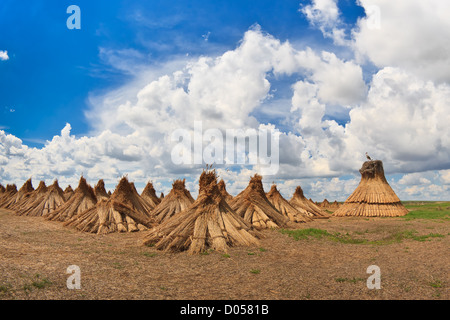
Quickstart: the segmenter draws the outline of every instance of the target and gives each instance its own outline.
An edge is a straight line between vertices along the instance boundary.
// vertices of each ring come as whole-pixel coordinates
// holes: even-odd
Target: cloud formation
[[[0,50],[0,60],[3,61],[9,60],[8,52],[6,50],[4,51]]]
[[[318,28],[323,33],[324,37],[332,39],[335,44],[340,45],[344,45],[347,43],[345,29],[340,18],[340,12],[337,4],[337,0],[312,0],[312,4],[301,6],[299,11],[303,13],[312,26]]]
[[[393,22],[395,15],[386,12],[387,1],[370,1],[381,7],[382,28],[377,31],[367,28],[363,17],[352,31],[351,43],[344,44],[354,49],[355,59],[344,59],[334,52],[305,47],[297,48],[288,41],[281,41],[255,25],[246,32],[237,47],[217,56],[184,57],[160,66],[143,69],[143,56],[137,51],[101,49],[100,56],[119,70],[132,70],[136,80],[120,88],[102,95],[91,95],[92,108],[86,112],[93,131],[89,136],[74,137],[69,123],[41,149],[28,147],[18,138],[0,130],[0,177],[3,182],[19,182],[29,178],[48,180],[59,178],[61,182],[74,184],[82,173],[93,182],[101,178],[113,185],[121,175],[128,174],[130,179],[143,183],[150,179],[166,193],[174,178],[189,177],[188,185],[196,191],[196,180],[202,166],[179,166],[170,161],[173,144],[170,138],[175,129],[184,129],[193,134],[195,121],[202,121],[203,130],[252,129],[271,128],[280,130],[280,169],[276,175],[266,177],[265,184],[276,180],[285,196],[289,198],[297,185],[302,185],[306,194],[318,200],[323,198],[345,200],[359,181],[359,170],[366,151],[374,158],[383,160],[387,174],[403,174],[392,185],[399,195],[410,199],[424,197],[437,198],[448,194],[450,181],[450,134],[448,106],[450,101],[450,88],[445,69],[450,51],[446,44],[430,38],[430,48],[437,50],[435,54],[426,54],[426,44],[419,45],[428,31],[419,34],[416,51],[411,49],[414,35],[401,35]],[[317,0],[301,9],[309,20],[338,45],[344,45],[337,1]],[[234,194],[245,188],[251,175],[259,170],[258,166],[240,165],[231,170],[218,166],[219,173],[228,183],[228,190]],[[275,81],[287,81],[290,89],[288,98],[279,96],[273,89]],[[263,110],[275,113],[284,121],[263,121],[256,115]],[[378,68],[364,81],[364,59],[369,59]],[[422,5],[413,1],[407,1],[413,18]],[[435,28],[446,26],[447,21],[433,21]],[[394,5],[395,12],[407,4],[403,0]],[[429,9],[422,12],[423,19],[431,19]],[[140,67],[127,68],[137,58]],[[336,113],[343,114],[346,120],[335,118]],[[397,52],[399,45],[403,53],[403,60]],[[405,24],[412,22],[402,13]],[[361,5],[366,7],[370,3],[360,0]],[[129,61],[120,56],[131,56]],[[387,36],[385,44],[379,41]]]
[[[438,83],[450,83],[450,75],[448,71],[450,67],[450,21],[447,16],[450,9],[450,2],[443,0],[431,0],[427,1],[415,0],[399,0],[395,1],[383,0],[358,0],[365,9],[376,7],[379,13],[379,27],[374,28],[369,17],[360,19],[353,31],[354,48],[359,57],[368,59],[380,68],[387,67],[397,67],[408,71],[426,80],[432,80]]]

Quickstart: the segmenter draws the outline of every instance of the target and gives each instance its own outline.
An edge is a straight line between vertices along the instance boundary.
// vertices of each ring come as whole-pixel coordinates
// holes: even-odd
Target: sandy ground
[[[8,300],[15,299],[173,299],[277,300],[330,299],[449,299],[450,222],[441,220],[418,220],[406,221],[400,218],[333,218],[300,225],[299,228],[316,228],[349,235],[356,239],[382,240],[380,244],[376,243],[355,244],[338,242],[326,237],[319,239],[312,238],[296,240],[276,230],[265,231],[259,246],[232,248],[227,255],[216,252],[192,256],[185,253],[166,253],[140,244],[145,233],[115,234],[101,236],[83,233],[63,227],[60,223],[47,221],[43,218],[15,216],[12,211],[0,210],[0,299]],[[420,241],[413,239],[404,239],[395,243],[382,242],[399,232],[412,230],[418,235],[437,234],[443,235]],[[66,282],[69,276],[65,270],[71,265],[78,265],[81,271],[81,290],[67,290]],[[366,272],[369,265],[378,265],[381,271],[381,290],[367,289],[366,281],[369,276]]]

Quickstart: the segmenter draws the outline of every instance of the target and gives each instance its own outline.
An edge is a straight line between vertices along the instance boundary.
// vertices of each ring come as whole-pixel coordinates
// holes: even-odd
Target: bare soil
[[[199,300],[212,299],[239,300],[368,299],[404,299],[449,300],[450,222],[446,220],[429,220],[421,219],[406,221],[401,218],[332,218],[328,220],[318,220],[300,225],[299,229],[315,228],[370,241],[365,243],[345,243],[326,237],[318,239],[312,237],[297,240],[277,230],[266,230],[259,246],[231,248],[227,255],[217,252],[207,254],[189,255],[185,253],[166,253],[140,244],[146,232],[99,235],[84,233],[64,227],[58,222],[47,221],[43,218],[16,216],[12,211],[0,210],[0,299],[8,300],[15,299],[142,299]],[[66,282],[69,276],[66,272],[69,265],[78,265],[81,270],[81,290],[67,290]],[[381,290],[368,289],[366,283],[369,276],[366,272],[369,265],[378,265],[381,270]],[[390,242],[395,235],[404,231],[411,232],[419,236],[433,234],[441,236],[427,238],[423,241],[411,238]]]

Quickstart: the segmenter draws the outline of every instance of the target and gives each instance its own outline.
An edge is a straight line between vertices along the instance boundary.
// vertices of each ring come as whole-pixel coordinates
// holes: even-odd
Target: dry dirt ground
[[[401,218],[333,218],[300,225],[299,229],[313,228],[327,231],[330,236],[310,237],[296,240],[292,237],[277,230],[267,230],[259,246],[233,248],[226,254],[215,252],[192,256],[185,253],[170,253],[160,252],[151,247],[142,246],[140,242],[145,233],[97,235],[83,233],[63,227],[60,223],[47,221],[43,218],[15,216],[11,211],[0,210],[0,299],[140,299],[203,300],[207,299],[248,300],[358,299],[449,299],[449,278],[450,220],[415,220],[407,221]],[[81,290],[67,290],[66,282],[69,276],[66,272],[69,265],[78,265],[81,271]],[[371,265],[379,266],[381,273],[381,290],[368,289],[366,283],[368,277],[367,268]],[[440,236],[419,238],[431,234]],[[408,234],[416,237],[400,237]]]

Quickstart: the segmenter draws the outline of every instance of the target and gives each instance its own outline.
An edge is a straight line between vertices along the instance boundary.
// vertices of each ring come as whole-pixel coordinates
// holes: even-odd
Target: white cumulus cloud
[[[133,69],[136,79],[120,88],[102,95],[91,94],[92,109],[85,112],[93,130],[89,136],[77,137],[71,134],[72,126],[68,124],[42,148],[30,148],[16,137],[0,130],[0,176],[2,183],[24,181],[31,176],[35,179],[52,180],[58,177],[62,183],[76,185],[81,174],[94,183],[102,177],[111,186],[125,173],[141,184],[152,180],[166,192],[174,178],[189,178],[188,185],[196,190],[195,182],[203,165],[181,166],[172,162],[171,153],[174,142],[169,138],[176,129],[184,129],[193,134],[195,121],[201,121],[204,130],[217,129],[224,133],[227,129],[280,129],[282,123],[268,123],[255,116],[259,111],[283,105],[281,109],[271,112],[290,120],[280,133],[280,169],[276,175],[265,177],[265,187],[277,179],[284,196],[289,196],[299,183],[314,199],[345,200],[359,182],[359,172],[366,150],[372,157],[383,160],[386,172],[407,174],[394,186],[402,196],[412,197],[420,194],[438,198],[439,192],[448,192],[450,148],[450,117],[448,110],[450,99],[450,88],[448,84],[430,79],[407,64],[403,66],[381,66],[365,83],[363,77],[363,67],[354,60],[344,60],[331,51],[316,51],[310,48],[297,48],[288,41],[283,42],[255,26],[246,32],[238,46],[217,56],[204,56],[169,62],[165,65],[143,70]],[[230,172],[219,166],[220,174],[229,184],[229,191],[236,195],[247,185],[251,175],[259,171],[259,166],[233,166]],[[309,18],[331,26],[339,20],[339,14],[332,5],[336,1],[314,1]],[[290,97],[278,97],[272,89],[275,79],[290,79]],[[118,70],[125,66],[116,59],[107,59],[117,54],[105,49],[100,53],[111,63],[118,63]],[[331,117],[337,108],[348,115],[346,124]],[[433,175],[415,175],[429,170],[441,170],[438,178]],[[129,53],[135,58],[142,58],[139,53],[124,50],[119,56]],[[344,175],[357,177],[353,179],[337,178]],[[322,17],[315,9],[328,12]],[[361,27],[355,32],[365,32]]]
[[[312,26],[316,27],[323,33],[324,37],[333,39],[334,43],[338,45],[343,45],[347,44],[347,40],[345,38],[345,30],[342,25],[343,24],[340,18],[340,11],[337,5],[337,0],[313,0],[310,5],[303,6],[299,9],[305,16]]]
[[[9,59],[8,53],[5,49],[5,51],[0,50],[0,59],[1,61],[5,61]]]
[[[366,57],[380,68],[387,67],[398,67],[409,71],[421,77],[439,82],[450,82],[450,76],[450,30],[450,20],[448,16],[450,9],[450,2],[446,0],[398,0],[394,1],[386,0],[359,0],[360,5],[367,10],[376,6],[378,14],[379,26],[373,25],[371,16],[360,19],[353,33],[355,51],[362,57]]]

